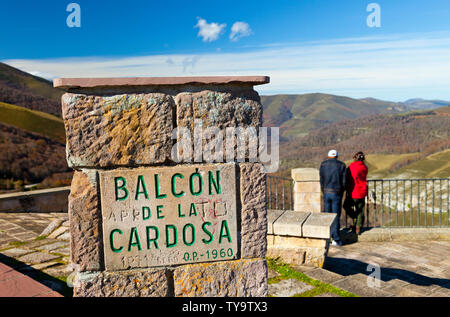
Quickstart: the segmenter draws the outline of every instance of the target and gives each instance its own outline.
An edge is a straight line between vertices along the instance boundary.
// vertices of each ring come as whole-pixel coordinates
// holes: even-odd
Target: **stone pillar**
[[[267,296],[267,267],[265,259],[267,244],[266,177],[260,163],[237,160],[220,163],[197,156],[195,139],[193,147],[173,147],[190,135],[194,138],[196,125],[200,124],[203,129],[212,128],[226,136],[226,127],[259,128],[262,123],[262,104],[252,86],[269,82],[268,77],[179,77],[175,78],[130,78],[56,79],[53,84],[68,91],[62,97],[63,116],[66,132],[68,165],[75,170],[69,198],[69,209],[71,240],[71,259],[76,271],[74,282],[74,296]],[[181,154],[189,160],[180,161],[176,154]],[[200,145],[208,142],[200,138]],[[182,126],[184,130],[173,130]]]
[[[293,191],[294,201],[294,211],[317,212],[321,212],[323,209],[323,203],[320,182],[319,170],[314,168],[295,168],[297,169],[292,169],[291,174],[294,181],[294,187]]]

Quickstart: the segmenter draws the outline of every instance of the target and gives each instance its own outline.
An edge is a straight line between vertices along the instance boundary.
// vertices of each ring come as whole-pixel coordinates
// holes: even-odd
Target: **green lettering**
[[[187,223],[183,228],[183,241],[186,246],[191,246],[195,241],[195,228],[193,224]],[[191,228],[191,241],[189,242],[187,242],[186,235],[187,228]]]
[[[139,251],[141,250],[141,246],[138,234],[137,229],[136,227],[132,227],[130,232],[130,236],[129,240],[128,249],[129,253],[131,251],[131,247],[136,246],[137,246]],[[134,242],[133,243],[133,239],[134,237],[136,241]]]
[[[171,179],[171,188],[172,194],[176,197],[180,197],[184,195],[185,193],[184,191],[180,191],[179,193],[176,192],[175,187],[175,180],[176,178],[180,178],[182,179],[185,177],[182,174],[178,173],[177,173],[173,175]]]
[[[126,179],[123,177],[116,177],[114,178],[115,186],[115,197],[116,201],[122,201],[128,198],[129,193],[125,186],[126,186]],[[119,190],[121,190],[125,193],[123,196],[119,197]],[[118,186],[118,181],[120,180],[122,181],[122,185],[120,186]]]
[[[156,249],[160,249],[159,248],[157,241],[159,237],[159,231],[157,227],[155,226],[148,226],[146,227],[147,241],[147,249],[150,249],[151,242],[153,242],[155,246]],[[150,230],[153,230],[155,233],[155,237],[151,239],[150,238]]]
[[[173,247],[177,245],[177,228],[173,225],[167,225],[165,226],[166,242],[166,247],[169,248]],[[172,229],[173,233],[174,240],[173,243],[170,243],[169,240],[169,229]]]
[[[189,216],[195,215],[196,217],[197,215],[196,207],[194,203],[191,203],[190,209],[190,213]]]
[[[212,225],[211,222],[204,222],[202,225],[202,230],[209,236],[209,240],[204,239],[204,238],[202,239],[203,243],[208,244],[209,244],[213,241],[213,237],[212,233],[208,230],[207,230],[206,226],[210,226]]]
[[[221,244],[223,238],[227,238],[229,243],[231,243],[232,242],[231,237],[229,230],[228,225],[226,220],[223,220],[221,224],[220,235],[219,240],[219,244]],[[224,233],[225,230],[225,235]]]
[[[162,208],[165,206],[161,205],[158,205],[157,208],[157,219],[162,219],[166,217],[162,215],[161,216],[162,210]]]
[[[213,195],[213,187],[212,189],[213,185],[217,194],[221,194],[220,177],[220,170],[217,170],[216,173],[216,180],[214,180],[213,173],[214,172],[210,171],[208,172],[209,176],[209,195]]]
[[[112,251],[116,253],[120,253],[123,249],[123,246],[119,247],[121,248],[117,248],[114,246],[114,242],[113,239],[114,233],[118,232],[119,234],[123,234],[123,232],[119,229],[113,229],[110,234],[110,246]]]
[[[162,199],[167,197],[167,194],[160,194],[159,192],[160,188],[159,183],[159,175],[157,174],[154,175],[155,184],[155,188],[156,198],[158,199]]]
[[[192,195],[197,196],[201,194],[203,189],[203,180],[201,175],[198,171],[198,169],[196,169],[196,172],[192,174],[191,174],[189,182],[190,187],[190,191]],[[194,188],[194,177],[197,177],[198,179],[198,191],[195,191]]]
[[[185,217],[185,215],[183,214],[181,214],[181,204],[178,204],[178,217],[181,218]]]
[[[138,178],[136,192],[135,196],[135,200],[138,200],[139,194],[144,194],[145,198],[148,199],[148,195],[146,187],[143,176],[141,175],[139,175]],[[140,191],[140,188],[142,185],[143,191]]]

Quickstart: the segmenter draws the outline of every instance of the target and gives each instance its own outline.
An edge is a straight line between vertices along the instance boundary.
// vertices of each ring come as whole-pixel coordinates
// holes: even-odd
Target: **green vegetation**
[[[27,242],[21,241],[13,241],[9,243],[10,246],[17,247],[22,246],[26,244],[27,244]]]
[[[409,177],[410,178],[443,178],[450,177],[450,149],[449,149],[429,155],[398,170],[392,175],[397,176],[401,175],[405,178]]]
[[[40,134],[61,143],[65,143],[65,135],[64,124],[62,119],[47,113],[28,109],[21,107],[0,102],[0,122],[22,129]]]
[[[273,270],[279,273],[280,275],[274,278],[270,278],[268,282],[269,284],[278,282],[285,279],[296,279],[307,284],[314,286],[315,288],[311,290],[307,291],[303,293],[294,295],[296,297],[310,297],[319,295],[325,293],[331,293],[336,294],[342,297],[356,297],[356,295],[346,291],[342,290],[331,285],[311,278],[304,274],[293,269],[287,264],[280,261],[279,259],[267,258],[268,267]]]

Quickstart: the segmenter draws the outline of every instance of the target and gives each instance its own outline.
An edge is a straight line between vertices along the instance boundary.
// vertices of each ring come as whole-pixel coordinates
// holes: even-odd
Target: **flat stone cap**
[[[327,213],[304,212],[289,210],[284,211],[282,210],[268,210],[267,215],[267,234],[274,235],[310,238],[329,239],[331,238],[331,229],[336,224],[337,218],[336,214]]]
[[[193,84],[206,84],[210,85],[215,84],[220,84],[241,83],[255,85],[265,84],[270,82],[270,78],[267,76],[210,76],[206,77],[144,77],[122,78],[57,78],[53,80],[53,87],[65,89],[74,88],[84,88],[107,87],[132,86],[159,86]]]
[[[320,181],[320,178],[319,169],[313,168],[296,168],[291,170],[291,175],[294,181]]]

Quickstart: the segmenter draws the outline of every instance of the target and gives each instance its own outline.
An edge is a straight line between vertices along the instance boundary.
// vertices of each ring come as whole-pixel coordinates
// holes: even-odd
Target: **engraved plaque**
[[[150,167],[131,169],[118,169],[99,172],[100,178],[101,205],[103,222],[104,260],[107,271],[212,261],[219,261],[235,259],[237,255],[237,219],[236,168],[234,163],[229,164],[181,165],[170,167]]]

